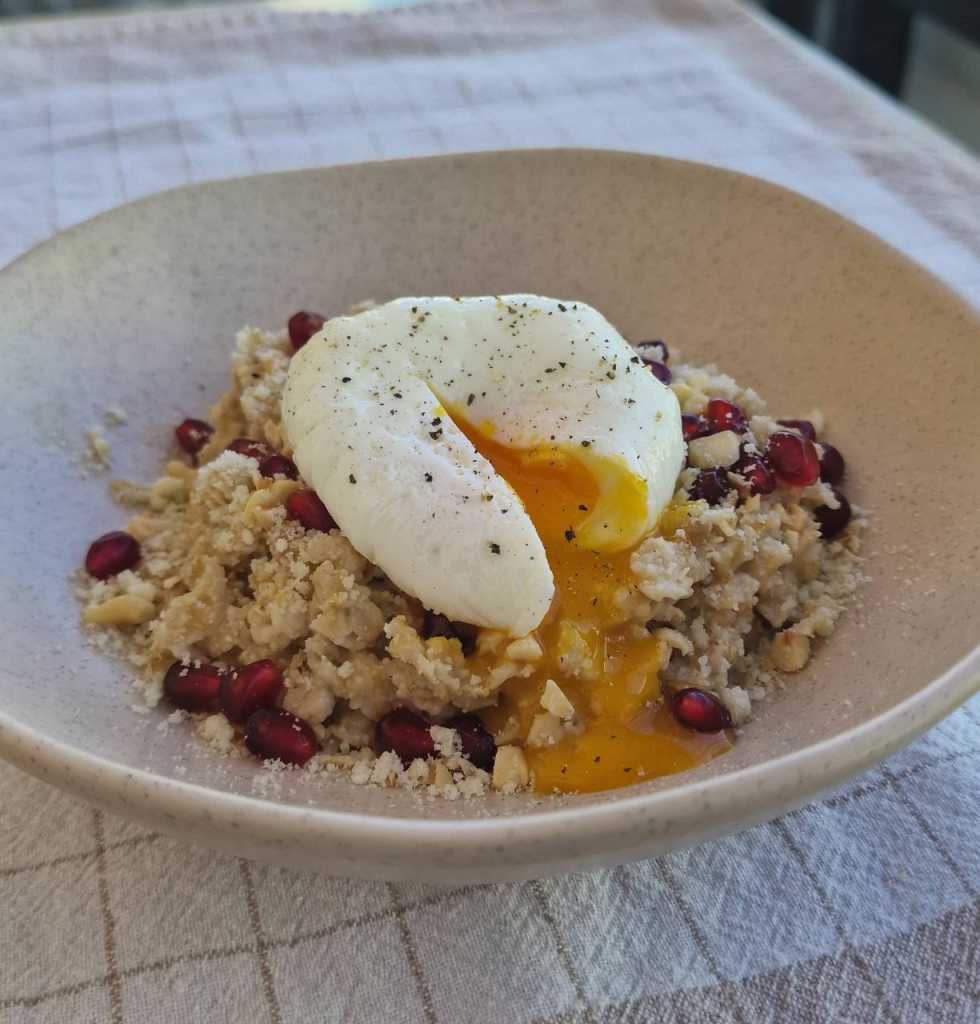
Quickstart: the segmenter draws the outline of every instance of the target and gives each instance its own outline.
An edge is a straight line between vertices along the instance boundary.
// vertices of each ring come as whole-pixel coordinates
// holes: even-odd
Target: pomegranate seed
[[[710,423],[704,416],[687,414],[682,414],[682,428],[684,440],[686,442],[709,435],[712,431],[712,427]]]
[[[299,521],[305,528],[325,532],[337,527],[336,523],[316,493],[308,489],[292,493],[287,499],[286,506],[288,517]]]
[[[422,716],[406,707],[397,707],[389,712],[377,723],[376,734],[376,741],[379,752],[392,751],[406,764],[417,758],[426,758],[434,755],[435,749],[434,742],[429,731],[430,723]]]
[[[765,461],[761,456],[744,452],[731,469],[746,480],[750,494],[767,494],[773,492],[775,485],[773,475]]]
[[[799,487],[805,487],[816,482],[819,478],[820,468],[819,458],[815,445],[810,441],[797,435],[786,432],[776,432],[770,436],[766,451],[766,458],[780,482]]]
[[[816,441],[816,431],[812,422],[804,420],[781,419],[777,421],[781,425],[796,429],[802,436],[811,441]]]
[[[176,439],[181,448],[190,455],[196,455],[208,441],[214,432],[214,428],[206,422],[198,419],[186,418],[175,428]]]
[[[658,339],[656,340],[648,340],[637,342],[634,346],[644,362],[649,362],[655,360],[661,363],[667,363],[669,360],[669,350],[667,344],[662,340]]]
[[[732,727],[732,720],[729,712],[716,696],[696,688],[685,688],[674,693],[670,700],[670,710],[679,723],[690,729],[700,732],[715,732]]]
[[[692,500],[704,500],[711,505],[716,505],[720,503],[731,488],[731,485],[726,470],[719,468],[700,471],[690,487],[689,493]]]
[[[831,539],[842,531],[850,522],[852,515],[851,507],[845,496],[835,488],[833,488],[835,496],[840,504],[836,510],[825,505],[814,508],[813,513],[818,522],[823,539]]]
[[[492,770],[496,754],[496,745],[492,736],[478,717],[472,714],[458,714],[445,723],[446,727],[456,730],[460,736],[463,755],[476,767],[488,771]]]
[[[442,614],[429,610],[425,610],[422,629],[423,637],[428,638],[437,636],[446,637],[452,637],[455,635],[452,629],[452,624],[448,617]]]
[[[283,709],[275,708],[261,708],[250,714],[245,727],[245,744],[249,751],[262,759],[279,760],[287,764],[304,765],[318,750],[318,741],[312,727],[304,720]]]
[[[259,471],[262,476],[272,478],[278,476],[283,476],[289,479],[296,480],[300,475],[294,462],[286,456],[278,453],[266,457],[259,463]]]
[[[300,311],[291,316],[288,322],[288,331],[291,342],[295,351],[303,347],[315,333],[321,329],[325,322],[325,317],[319,314],[307,311]]]
[[[136,565],[141,556],[140,545],[136,539],[124,531],[112,531],[101,536],[91,543],[85,559],[85,568],[90,575],[100,580],[104,580]]]
[[[471,624],[457,621],[453,621],[453,626],[456,636],[461,645],[463,654],[467,657],[474,653],[478,634],[478,628]]]
[[[164,678],[163,687],[167,699],[175,706],[184,710],[196,712],[213,712],[219,710],[219,700],[221,685],[226,674],[217,666],[205,663],[191,665],[177,660],[168,670]]]
[[[744,433],[748,430],[748,424],[739,406],[724,399],[710,399],[707,405],[704,414],[710,424],[712,434],[728,430],[739,434]]]
[[[478,631],[477,627],[467,623],[449,620],[447,616],[426,609],[423,621],[422,634],[424,638],[436,637],[455,638],[459,640],[465,657],[474,653]]]
[[[258,708],[275,708],[279,695],[285,687],[282,673],[276,664],[269,660],[261,660],[249,664],[236,672],[224,675],[220,688],[220,705],[225,715],[232,723],[243,724]]]
[[[844,475],[846,465],[842,455],[835,446],[823,443],[820,447],[820,479],[832,485],[839,483]]]
[[[277,454],[273,448],[266,443],[244,437],[237,437],[225,449],[250,458],[262,460]]]

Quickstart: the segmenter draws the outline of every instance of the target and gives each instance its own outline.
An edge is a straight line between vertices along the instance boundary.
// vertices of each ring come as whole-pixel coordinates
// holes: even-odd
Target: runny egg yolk
[[[733,745],[728,734],[698,734],[679,726],[659,701],[658,674],[664,654],[663,644],[643,627],[631,622],[625,609],[635,585],[629,564],[634,546],[612,552],[595,536],[597,517],[620,536],[635,536],[635,521],[647,512],[637,501],[638,488],[625,469],[608,465],[602,470],[551,445],[522,451],[494,441],[489,424],[477,429],[455,414],[455,421],[477,449],[520,497],[543,543],[555,579],[556,597],[548,614],[534,634],[545,654],[530,677],[512,679],[502,688],[498,705],[480,712],[491,731],[506,730],[523,739],[542,708],[539,703],[547,680],[553,679],[575,707],[581,730],[551,745],[524,749],[539,792],[591,792],[612,789],[693,767],[727,751]],[[469,661],[474,672],[483,673],[502,657],[499,650],[480,649]],[[669,508],[661,521],[681,521],[684,510]],[[592,515],[601,501],[602,517]]]

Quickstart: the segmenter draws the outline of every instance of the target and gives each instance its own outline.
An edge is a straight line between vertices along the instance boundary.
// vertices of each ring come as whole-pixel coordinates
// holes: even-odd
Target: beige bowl
[[[0,753],[32,774],[152,827],[241,855],[366,877],[441,881],[517,879],[648,856],[760,822],[863,770],[947,714],[980,685],[980,439],[975,392],[980,380],[980,323],[949,291],[884,244],[816,204],[759,180],[690,163],[608,152],[546,151],[439,158],[273,175],[180,189],[113,211],[44,244],[0,273],[3,446]],[[232,332],[244,322],[276,326],[294,309],[311,305],[333,313],[364,297],[510,291],[575,296],[597,306],[632,337],[663,336],[699,363],[712,360],[766,397],[778,416],[822,409],[849,464],[848,492],[873,515],[862,604],[779,698],[762,705],[731,754],[699,770],[608,794],[549,800],[495,798],[485,803],[423,802],[408,794],[264,772],[254,762],[219,759],[163,714],[135,715],[125,667],[86,648],[66,575],[79,564],[90,538],[123,522],[101,479],[83,478],[79,464],[85,432],[111,404],[130,411],[130,424],[112,432],[115,475],[152,478],[178,419],[206,408],[225,386]]]

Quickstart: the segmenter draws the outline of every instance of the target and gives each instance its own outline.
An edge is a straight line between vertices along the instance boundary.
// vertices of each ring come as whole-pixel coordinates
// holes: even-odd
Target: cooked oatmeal
[[[830,481],[789,485],[796,462],[775,478],[762,452],[779,460],[779,445],[822,454],[826,479],[839,482],[836,449],[811,445],[810,434],[825,432],[821,416],[781,423],[770,417],[761,398],[716,369],[666,361],[665,346],[643,357],[678,396],[689,460],[657,529],[621,558],[631,585],[611,587],[601,600],[615,612],[615,633],[599,636],[559,613],[521,639],[456,623],[423,608],[353,548],[288,459],[279,407],[293,349],[288,333],[246,328],[238,334],[232,358],[233,384],[205,421],[187,420],[177,431],[181,446],[193,456],[173,458],[150,486],[116,480],[111,493],[131,511],[126,531],[93,555],[77,585],[90,638],[121,653],[134,666],[148,707],[187,692],[196,734],[223,754],[244,755],[243,721],[231,722],[226,702],[235,685],[252,734],[248,748],[276,763],[275,750],[295,751],[308,772],[344,773],[355,783],[405,787],[448,798],[479,796],[487,791],[606,789],[692,766],[727,750],[754,705],[814,657],[860,583],[859,552],[862,523]],[[625,689],[606,686],[606,666],[626,639],[637,662]]]

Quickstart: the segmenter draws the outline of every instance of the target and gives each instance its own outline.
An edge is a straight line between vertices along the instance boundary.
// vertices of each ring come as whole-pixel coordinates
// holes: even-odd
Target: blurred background
[[[744,3],[767,9],[773,17],[856,70],[860,75],[914,110],[973,151],[980,153],[980,0],[740,0]],[[0,0],[0,20],[17,19],[141,8],[201,6],[203,0]],[[409,5],[420,0],[269,0],[269,7],[359,11]],[[229,3],[235,0],[211,0],[215,3]]]

